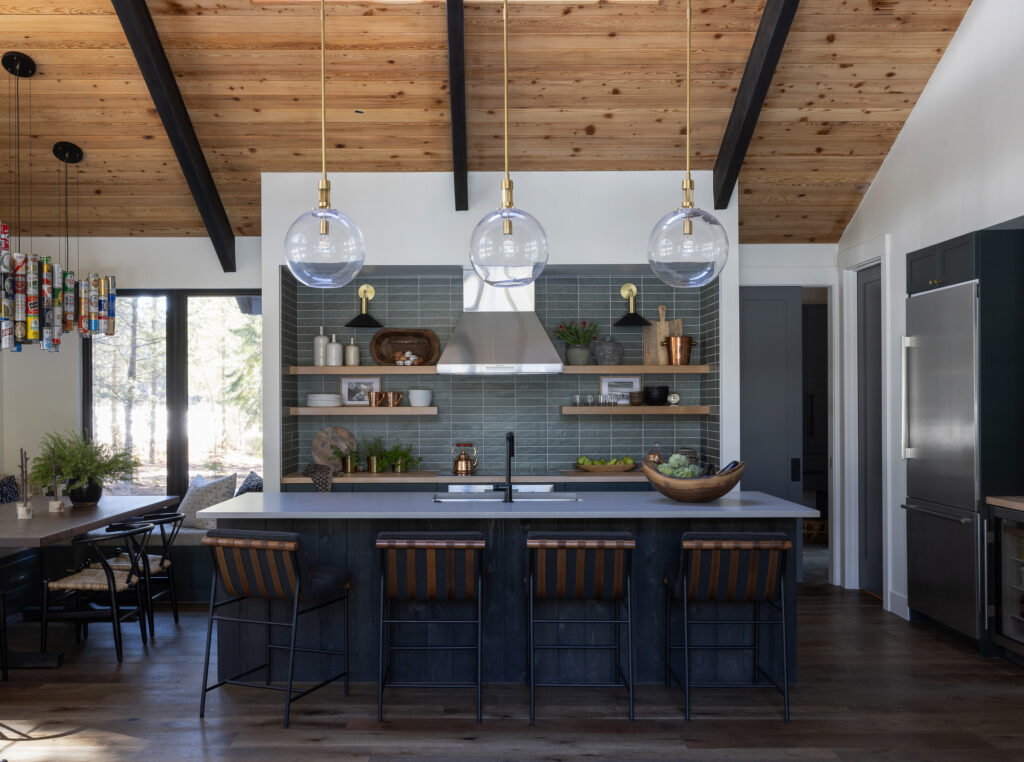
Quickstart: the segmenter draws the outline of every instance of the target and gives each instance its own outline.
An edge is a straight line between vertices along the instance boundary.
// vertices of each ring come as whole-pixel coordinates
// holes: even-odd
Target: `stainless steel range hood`
[[[511,288],[497,288],[489,286],[470,269],[463,272],[463,314],[440,358],[437,367],[438,374],[539,374],[562,373],[562,361],[550,338],[534,312],[534,285]]]

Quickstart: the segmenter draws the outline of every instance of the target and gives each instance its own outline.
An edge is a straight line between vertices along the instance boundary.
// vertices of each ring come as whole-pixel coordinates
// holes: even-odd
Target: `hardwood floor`
[[[295,703],[290,731],[281,729],[281,697],[276,693],[231,688],[211,693],[205,721],[197,718],[206,612],[193,606],[175,631],[168,612],[158,612],[158,639],[143,649],[135,626],[127,626],[125,663],[116,667],[109,628],[93,624],[88,643],[76,647],[69,633],[54,625],[50,641],[67,649],[67,663],[58,670],[16,670],[0,689],[0,759],[75,762],[82,760],[338,760],[414,758],[455,759],[675,759],[1024,760],[1024,670],[1003,660],[983,660],[970,647],[929,627],[910,624],[882,611],[876,599],[824,585],[801,589],[799,638],[800,682],[792,691],[793,722],[781,722],[781,698],[769,691],[696,691],[693,722],[682,720],[682,693],[651,685],[638,686],[636,723],[629,723],[621,690],[546,689],[538,691],[538,723],[528,726],[528,696],[524,685],[486,686],[484,724],[475,725],[471,691],[391,690],[385,706],[386,723],[375,721],[376,686],[356,683],[346,699],[339,683]],[[14,624],[11,647],[26,649],[35,643],[36,626]]]

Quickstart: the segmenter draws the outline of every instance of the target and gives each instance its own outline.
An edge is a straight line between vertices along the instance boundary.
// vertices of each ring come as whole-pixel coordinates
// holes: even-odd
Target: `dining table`
[[[34,497],[29,499],[33,509],[32,518],[18,519],[18,503],[0,504],[0,548],[41,548],[66,542],[77,536],[141,514],[153,513],[176,505],[180,500],[178,496],[160,495],[105,495],[93,506],[66,506],[60,511],[49,511],[49,497]],[[58,667],[63,661],[63,652],[12,652],[8,660],[10,668],[27,668]],[[7,592],[0,589],[0,597]]]

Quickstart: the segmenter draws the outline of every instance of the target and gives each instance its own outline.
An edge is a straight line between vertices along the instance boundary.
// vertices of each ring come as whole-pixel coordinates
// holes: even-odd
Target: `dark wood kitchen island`
[[[526,679],[527,616],[525,535],[529,531],[631,531],[638,542],[633,561],[633,624],[637,682],[653,683],[662,681],[664,630],[664,569],[679,558],[681,534],[686,531],[782,531],[796,542],[802,519],[819,517],[818,511],[758,492],[734,492],[708,504],[678,504],[655,492],[586,492],[576,501],[559,501],[517,498],[512,504],[466,496],[453,502],[435,502],[429,493],[248,493],[199,512],[199,517],[218,520],[218,527],[286,531],[300,533],[305,560],[346,569],[352,576],[350,632],[352,680],[376,681],[380,581],[375,538],[380,531],[481,531],[487,540],[483,572],[483,678],[485,682],[518,682]],[[265,628],[221,623],[217,643],[219,674],[225,678],[264,661]],[[591,650],[585,654],[552,651],[538,660],[538,672],[557,663],[560,679],[587,680],[608,679],[611,662],[609,654]],[[415,652],[406,652],[395,664],[413,679],[431,680],[468,674],[473,665],[467,653],[448,657],[435,652],[428,661]],[[695,679],[723,681],[749,680],[751,665],[749,654],[741,651],[701,652],[695,658]],[[330,649],[343,648],[342,607],[306,615],[297,645]],[[572,642],[608,643],[612,636],[609,626],[556,625],[558,636]],[[740,642],[751,637],[750,625],[720,627],[718,633],[695,631],[695,642]],[[437,625],[424,625],[413,636],[415,645],[454,643],[458,635]],[[787,611],[792,633],[796,632],[796,562],[792,557],[785,573]],[[316,680],[328,667],[298,659],[296,680]],[[762,649],[776,675],[782,661],[772,646],[770,628],[763,628]],[[796,679],[796,637],[789,639],[790,679]],[[549,605],[593,607],[603,604],[570,602]],[[410,605],[412,610],[447,604],[417,602]],[[284,621],[283,605],[277,615]]]

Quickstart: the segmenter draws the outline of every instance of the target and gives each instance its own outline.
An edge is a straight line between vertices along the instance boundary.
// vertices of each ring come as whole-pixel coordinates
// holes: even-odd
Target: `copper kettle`
[[[473,475],[478,461],[476,447],[471,443],[457,443],[452,447],[453,467],[453,473],[458,476],[466,476]]]

